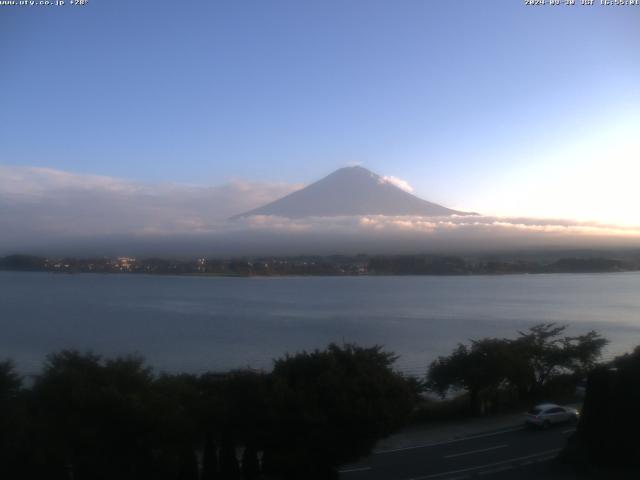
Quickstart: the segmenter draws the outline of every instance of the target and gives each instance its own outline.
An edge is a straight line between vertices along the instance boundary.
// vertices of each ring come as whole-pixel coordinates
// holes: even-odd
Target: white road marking
[[[346,473],[359,472],[371,470],[371,467],[359,467],[357,468],[353,468],[341,470],[339,470],[339,473]]]
[[[460,453],[452,454],[444,456],[444,458],[451,458],[478,453],[495,450],[496,449],[505,448],[509,445],[505,444],[504,445],[500,445],[491,447],[464,452]]]
[[[570,429],[564,430],[560,433],[565,434],[571,433],[576,431],[576,429],[574,428]]]
[[[562,449],[554,449],[533,454],[509,459],[478,466],[444,472],[418,477],[413,477],[409,480],[424,480],[441,477],[488,468],[495,467],[524,460],[531,459],[531,458],[553,454],[558,452]]]
[[[384,454],[430,447],[449,444],[469,440],[499,435],[516,431],[525,430],[524,426],[520,427],[516,427],[488,433],[475,435],[449,440],[448,441],[422,444],[414,446],[383,450],[379,450],[372,453],[375,455]]]

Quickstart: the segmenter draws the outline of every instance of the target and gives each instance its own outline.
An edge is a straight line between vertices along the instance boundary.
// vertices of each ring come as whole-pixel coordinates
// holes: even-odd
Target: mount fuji
[[[425,216],[478,215],[474,213],[454,210],[422,199],[400,188],[384,178],[361,166],[354,166],[340,169],[320,180],[268,204],[235,216],[231,219],[257,215],[278,216],[291,218],[372,215],[401,216],[405,215]]]

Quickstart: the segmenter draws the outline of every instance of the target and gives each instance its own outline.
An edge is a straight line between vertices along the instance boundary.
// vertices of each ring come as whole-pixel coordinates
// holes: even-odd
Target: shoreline
[[[4,269],[0,268],[0,272],[23,273],[48,273],[56,275],[115,275],[138,276],[179,277],[210,278],[239,278],[243,279],[262,278],[271,278],[275,279],[284,278],[349,278],[372,277],[496,277],[534,275],[538,276],[549,275],[573,275],[616,274],[639,273],[640,269],[613,271],[565,271],[543,272],[538,271],[524,272],[467,273],[445,273],[441,274],[433,273],[412,273],[408,274],[396,273],[329,274],[250,274],[214,273],[163,273],[128,271],[75,271],[53,270],[36,270]]]

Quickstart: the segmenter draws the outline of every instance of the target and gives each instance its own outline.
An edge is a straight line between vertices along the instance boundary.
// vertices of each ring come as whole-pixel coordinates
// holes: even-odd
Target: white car
[[[546,403],[548,404],[541,404],[528,411],[525,417],[525,423],[534,426],[545,429],[550,427],[551,425],[561,423],[574,422],[578,420],[579,416],[578,410],[570,407],[565,407],[554,404]]]

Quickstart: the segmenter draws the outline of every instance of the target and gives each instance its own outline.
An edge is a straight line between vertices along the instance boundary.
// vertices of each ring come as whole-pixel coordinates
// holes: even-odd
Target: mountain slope
[[[467,215],[472,213],[453,210],[419,198],[386,181],[378,175],[361,166],[342,168],[312,184],[266,205],[233,217],[236,218],[254,215],[269,215],[296,218],[315,216],[335,216],[382,215],[394,216],[401,215],[434,216]]]

